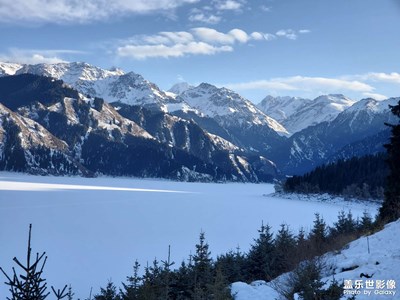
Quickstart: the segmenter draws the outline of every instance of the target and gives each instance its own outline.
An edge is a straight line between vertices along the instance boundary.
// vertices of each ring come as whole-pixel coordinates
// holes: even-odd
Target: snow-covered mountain
[[[273,163],[260,156],[249,156],[241,149],[223,138],[207,132],[193,121],[179,118],[160,111],[149,110],[141,106],[132,106],[118,102],[113,105],[100,98],[89,98],[64,85],[62,81],[47,77],[29,74],[0,77],[0,101],[3,105],[0,117],[0,133],[4,148],[14,149],[13,143],[31,153],[37,148],[56,150],[70,159],[75,168],[81,167],[89,173],[99,173],[111,175],[126,175],[163,177],[187,180],[232,180],[247,181],[272,180],[276,175],[276,169]],[[4,170],[14,170],[20,153],[7,151],[0,163]],[[25,161],[21,170],[37,172],[34,162]],[[68,173],[68,170],[58,170],[60,174]],[[7,141],[12,133],[13,144]],[[10,115],[14,121],[9,125]],[[47,170],[43,167],[43,173]]]
[[[283,124],[289,117],[304,107],[311,103],[312,100],[298,97],[282,96],[284,97],[275,97],[268,95],[257,105],[259,109],[279,122]]]
[[[267,96],[258,106],[263,112],[277,119],[288,131],[291,134],[298,132],[310,126],[318,124],[322,122],[333,120],[336,116],[347,108],[353,105],[356,102],[340,94],[333,94],[331,95],[322,95],[313,100],[294,97],[277,97]]]
[[[154,84],[145,79],[140,75],[133,72],[126,73],[119,69],[105,70],[86,63],[76,62],[70,63],[43,64],[31,65],[5,64],[0,65],[2,72],[9,75],[26,73],[51,77],[62,80],[69,85],[84,95],[102,98],[110,102],[118,101],[124,103],[132,105],[141,105],[153,109],[167,111],[166,103],[173,103],[174,99],[161,90]]]
[[[331,161],[332,157],[348,158],[355,155],[359,155],[374,154],[376,150],[382,149],[382,145],[386,142],[381,139],[390,136],[384,132],[389,130],[385,123],[397,122],[396,117],[390,112],[389,105],[397,104],[400,98],[391,98],[383,101],[377,101],[373,99],[365,99],[358,102],[337,115],[333,120],[323,122],[313,126],[310,126],[301,131],[294,134],[287,141],[286,146],[271,154],[273,158],[282,169],[289,173],[303,173],[309,171],[318,165],[327,161]],[[350,145],[354,146],[342,152],[344,147],[348,147]],[[346,152],[349,157],[342,157]],[[340,151],[343,154],[337,155]]]
[[[250,101],[242,97],[231,90],[224,88],[217,88],[217,87],[207,83],[203,83],[198,86],[187,90],[178,96],[191,106],[207,116],[220,119],[220,123],[230,125],[235,124],[239,124],[242,126],[263,125],[267,126],[282,135],[288,134],[287,133],[286,129],[278,122],[262,112]]]

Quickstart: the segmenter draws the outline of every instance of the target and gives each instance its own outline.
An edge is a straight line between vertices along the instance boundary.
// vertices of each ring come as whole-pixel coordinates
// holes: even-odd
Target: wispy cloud
[[[223,1],[216,1],[216,9],[221,10],[237,10],[241,9],[243,4],[241,2],[232,0],[225,0]]]
[[[370,93],[367,92],[363,93],[363,96],[368,98],[372,98],[376,100],[384,100],[389,98],[390,97],[381,94],[375,93]]]
[[[206,5],[202,7],[197,7],[192,9],[188,17],[189,21],[196,23],[216,24],[222,21],[224,14],[231,12],[239,13],[243,12],[244,7],[247,2],[246,0],[212,0]]]
[[[313,91],[320,91],[323,93],[334,93],[347,91],[362,92],[366,93],[374,91],[374,87],[360,81],[351,81],[333,78],[315,77],[293,76],[294,77],[274,78],[267,80],[263,80],[240,83],[234,83],[223,85],[229,88],[236,90],[250,90],[252,89],[290,91],[304,91],[308,92]]]
[[[294,30],[290,29],[287,29],[283,30],[283,29],[276,32],[276,36],[283,37],[285,37],[291,40],[296,40],[298,36],[296,32]]]
[[[128,45],[121,47],[117,48],[117,54],[122,57],[129,57],[140,60],[148,58],[161,57],[165,58],[172,57],[180,57],[188,54],[199,55],[210,55],[215,54],[221,52],[228,52],[233,51],[233,48],[229,46],[215,46],[202,42],[191,42],[186,44],[164,45]]]
[[[40,49],[26,49],[10,48],[7,53],[0,53],[0,61],[9,62],[14,62],[30,64],[47,63],[56,63],[63,62],[67,61],[59,56],[69,55],[80,54],[86,54],[82,51],[71,50],[65,49],[49,49],[51,50],[45,49],[46,50]]]
[[[290,32],[286,32],[285,35],[281,34],[274,35],[274,34],[256,31],[249,33],[239,28],[235,28],[227,32],[222,32],[213,28],[205,27],[195,27],[188,31],[166,32],[160,32],[154,35],[138,35],[120,42],[117,48],[116,54],[121,57],[130,57],[136,59],[142,59],[158,57],[168,58],[169,57],[179,57],[192,54],[195,55],[209,55],[224,52],[233,52],[236,44],[246,44],[251,41],[258,42],[268,42],[276,39],[280,37],[289,38]]]
[[[142,59],[158,57],[168,58],[169,57],[179,57],[187,55],[211,55],[223,52],[229,52],[234,51],[235,44],[245,44],[251,41],[268,41],[272,38],[267,34],[260,32],[256,32],[248,33],[241,29],[236,28],[224,33],[208,27],[195,27],[189,31],[167,32],[160,32],[154,35],[138,35],[124,41],[120,41],[120,45],[116,51],[117,55],[121,57],[130,57],[134,59]]]
[[[206,14],[208,13],[198,12],[200,13],[195,13],[190,15],[189,17],[189,21],[193,22],[197,22],[209,24],[216,24],[220,22],[221,21],[221,17],[213,14]]]
[[[376,72],[369,72],[369,73],[354,75],[347,75],[342,77],[342,78],[347,79],[362,80],[363,81],[378,82],[389,83],[400,84],[400,73],[394,72],[390,73]]]
[[[2,0],[0,3],[0,22],[13,22],[15,23],[20,21],[54,23],[70,23],[77,22],[84,23],[107,19],[111,17],[133,14],[145,14],[150,13],[165,12],[173,10],[180,6],[191,3],[195,3],[200,0],[116,0],[112,1],[100,0],[82,0],[78,1],[62,0],[55,1],[41,0]]]

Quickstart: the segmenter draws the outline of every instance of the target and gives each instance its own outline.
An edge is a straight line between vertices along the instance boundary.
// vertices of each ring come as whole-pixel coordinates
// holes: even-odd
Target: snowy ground
[[[302,225],[308,230],[312,225],[315,212],[319,212],[329,224],[336,221],[338,211],[351,209],[355,216],[361,216],[365,209],[375,214],[378,205],[364,203],[307,201],[266,196],[274,191],[271,184],[242,184],[234,183],[222,184],[186,183],[158,180],[114,178],[42,177],[0,172],[0,266],[10,272],[13,265],[12,259],[15,255],[22,260],[25,256],[29,222],[33,224],[33,235],[32,246],[34,252],[46,251],[49,256],[45,271],[48,284],[59,288],[66,284],[71,284],[78,298],[88,297],[91,286],[95,294],[110,278],[118,285],[130,274],[134,260],[138,259],[142,266],[156,257],[161,260],[166,258],[168,245],[171,245],[172,258],[178,265],[193,252],[201,230],[205,231],[213,256],[223,253],[238,246],[246,252],[256,235],[262,220],[277,229],[282,222],[288,224],[296,232]],[[1,299],[8,294],[6,286],[0,283]],[[0,273],[0,282],[5,280]]]

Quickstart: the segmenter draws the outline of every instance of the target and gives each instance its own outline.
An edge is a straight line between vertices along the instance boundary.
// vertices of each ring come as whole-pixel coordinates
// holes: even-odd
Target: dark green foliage
[[[196,252],[193,256],[193,264],[194,282],[193,299],[207,299],[207,296],[209,293],[208,289],[212,282],[212,260],[210,256],[211,254],[208,243],[205,240],[205,236],[203,231],[200,234],[199,242],[196,246]]]
[[[374,228],[374,223],[372,218],[368,212],[364,211],[361,220],[358,225],[358,229],[363,233],[367,233],[372,231]]]
[[[320,166],[305,175],[292,177],[287,179],[283,187],[285,192],[308,193],[329,193],[349,197],[353,197],[365,199],[382,199],[383,195],[383,189],[388,171],[385,161],[386,155],[382,153],[375,155],[369,155],[362,157],[356,157],[346,160],[338,160],[337,162]]]
[[[230,288],[228,287],[229,283],[223,273],[221,268],[217,266],[214,277],[214,281],[209,287],[209,295],[210,296],[205,299],[220,300],[228,300],[232,299],[231,293],[230,292]]]
[[[273,265],[274,274],[281,274],[292,270],[295,264],[296,241],[292,233],[287,225],[282,224],[280,229],[276,234],[274,243],[275,251],[274,249],[275,255]]]
[[[259,237],[253,241],[255,242],[251,247],[247,256],[246,272],[249,280],[254,280],[256,279],[269,281],[273,279],[275,272],[273,269],[273,265],[275,256],[275,251],[273,235],[271,232],[271,227],[267,224],[265,227],[263,223],[259,231]]]
[[[100,289],[100,293],[94,296],[94,299],[97,300],[119,300],[121,299],[117,292],[117,289],[113,282],[110,279],[107,284],[106,288],[102,288]]]
[[[122,283],[123,289],[124,290],[120,290],[120,295],[122,300],[135,300],[139,299],[139,288],[141,284],[142,280],[142,279],[139,275],[139,271],[140,265],[138,261],[136,260],[133,267],[133,275],[127,277],[127,283]]]
[[[338,215],[338,221],[334,223],[334,227],[331,231],[331,234],[334,235],[346,234],[350,234],[356,231],[357,225],[357,221],[353,219],[353,217],[351,212],[350,210],[347,214],[342,210],[341,210]]]
[[[327,226],[323,218],[324,217],[321,217],[319,213],[316,213],[315,216],[314,224],[309,236],[309,240],[310,240],[316,253],[317,254],[321,254],[325,252],[327,244],[329,231]]]
[[[25,157],[24,150],[21,145],[21,140],[19,136],[20,131],[19,127],[7,118],[2,118],[2,125],[5,131],[4,142],[3,147],[3,152],[0,158],[0,170],[15,171],[20,172],[26,170],[27,166],[27,162]]]
[[[379,212],[379,220],[382,222],[389,222],[397,220],[400,216],[400,123],[396,124],[387,124],[392,129],[392,135],[389,143],[385,145],[387,152],[387,163],[390,171],[387,179],[387,183],[385,193],[384,201],[382,206]],[[395,116],[400,117],[400,102],[396,105],[391,107],[391,111]]]
[[[227,281],[231,283],[239,281],[245,281],[246,277],[245,276],[245,272],[246,260],[247,262],[246,256],[238,249],[235,251],[229,251],[228,253],[218,256],[216,263],[216,269],[220,268],[223,273],[226,277]]]

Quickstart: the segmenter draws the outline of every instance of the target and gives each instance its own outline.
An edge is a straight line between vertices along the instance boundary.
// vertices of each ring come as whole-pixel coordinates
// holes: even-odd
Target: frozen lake
[[[29,224],[33,223],[32,246],[34,253],[46,251],[48,258],[44,274],[48,284],[60,288],[65,284],[71,284],[78,299],[88,297],[91,286],[95,294],[111,279],[118,285],[131,273],[133,262],[137,259],[143,266],[154,259],[165,260],[170,244],[172,260],[178,265],[194,251],[200,231],[204,231],[213,256],[226,252],[239,246],[247,252],[263,220],[277,230],[281,223],[287,223],[296,234],[301,225],[307,229],[313,225],[314,213],[319,212],[329,224],[336,221],[338,211],[351,209],[354,216],[361,216],[366,209],[375,214],[377,207],[348,202],[332,203],[283,199],[263,196],[273,192],[272,184],[250,184],[230,183],[224,184],[202,183],[187,183],[157,180],[122,178],[110,178],[46,177],[0,172],[0,266],[10,273],[13,265],[12,258],[16,255],[21,261],[25,260]],[[0,274],[0,295],[9,295],[7,287],[3,283],[5,278]]]

